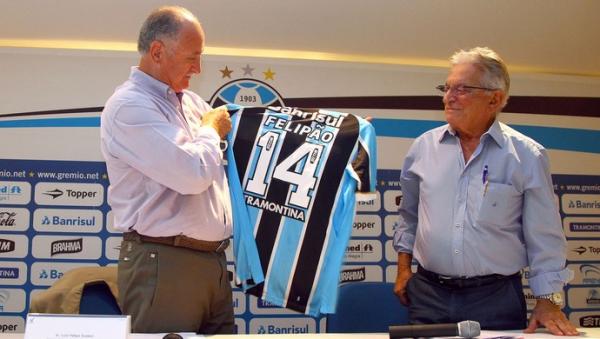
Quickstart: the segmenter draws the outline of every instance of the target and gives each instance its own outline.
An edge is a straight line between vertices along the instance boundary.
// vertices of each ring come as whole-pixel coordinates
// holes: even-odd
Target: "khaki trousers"
[[[193,332],[205,334],[233,334],[234,322],[231,285],[228,279],[226,258],[224,253],[204,252],[166,245],[133,241],[122,241],[121,245],[118,268],[119,303],[124,314],[132,315],[132,332],[144,333]]]

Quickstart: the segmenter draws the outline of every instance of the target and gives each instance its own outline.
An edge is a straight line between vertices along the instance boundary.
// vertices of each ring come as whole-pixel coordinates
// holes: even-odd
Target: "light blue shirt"
[[[108,193],[108,202],[112,209],[115,228],[124,231],[135,230],[142,234],[150,236],[170,236],[182,234],[197,239],[213,241],[229,238],[232,233],[231,203],[223,163],[219,136],[213,128],[202,126],[202,114],[210,110],[210,106],[192,91],[184,91],[180,100],[175,92],[166,84],[133,67],[129,79],[119,87],[107,102],[101,116],[101,150],[105,159],[110,182]]]
[[[570,270],[565,268],[566,254],[566,243],[549,169],[549,159],[543,146],[526,136],[496,120],[490,128],[480,139],[480,143],[466,164],[457,134],[448,124],[428,131],[415,140],[405,159],[400,179],[403,195],[399,211],[400,219],[394,233],[394,246],[397,252],[413,253],[413,257],[426,269],[443,275],[454,276],[476,276],[492,274],[510,275],[529,265],[530,272],[529,281],[534,296],[560,291],[570,278]]]

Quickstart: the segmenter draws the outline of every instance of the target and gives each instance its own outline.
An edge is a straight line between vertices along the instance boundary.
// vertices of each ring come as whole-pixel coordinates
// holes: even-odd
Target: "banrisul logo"
[[[83,238],[78,239],[53,241],[51,244],[51,256],[59,254],[74,253],[78,253],[82,251],[83,247]]]
[[[4,239],[0,238],[0,253],[2,253],[11,252],[15,250],[15,241],[7,239]]]
[[[266,83],[257,80],[246,78],[242,78],[227,83],[217,90],[210,99],[210,103],[212,107],[217,107],[226,104],[236,104],[246,106],[284,106],[283,100],[277,91],[272,87]]]

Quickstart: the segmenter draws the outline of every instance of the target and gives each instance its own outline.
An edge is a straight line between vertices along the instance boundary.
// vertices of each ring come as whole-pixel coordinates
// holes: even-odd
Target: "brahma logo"
[[[366,272],[365,267],[360,267],[356,269],[346,269],[341,271],[340,278],[340,283],[348,282],[352,282],[363,281],[366,279]]]
[[[11,252],[15,250],[15,241],[7,239],[0,239],[0,253],[4,253]]]
[[[68,240],[61,240],[55,241],[51,243],[51,256],[59,254],[74,253],[78,253],[82,251],[83,247],[83,238]]]
[[[593,327],[600,327],[600,315],[591,315],[589,316],[580,317],[579,322],[580,327],[590,328]]]

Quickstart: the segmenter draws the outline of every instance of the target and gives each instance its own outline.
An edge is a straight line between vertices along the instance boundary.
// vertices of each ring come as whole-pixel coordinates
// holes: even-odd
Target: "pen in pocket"
[[[489,172],[488,165],[484,165],[482,176],[482,182],[484,186],[483,196],[484,194],[484,197],[486,193],[489,185],[489,181],[488,178]]]

